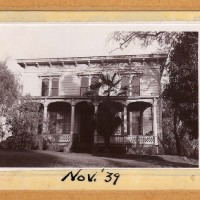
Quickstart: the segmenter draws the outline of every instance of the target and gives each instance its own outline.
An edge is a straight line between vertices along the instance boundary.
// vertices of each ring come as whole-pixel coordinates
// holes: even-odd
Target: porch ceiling
[[[149,107],[152,107],[152,104],[147,102],[137,101],[139,102],[135,102],[129,103],[128,108],[129,110],[138,111],[144,110]]]

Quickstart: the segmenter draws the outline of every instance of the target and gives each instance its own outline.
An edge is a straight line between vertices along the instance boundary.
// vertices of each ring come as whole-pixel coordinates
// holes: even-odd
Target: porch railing
[[[65,134],[61,135],[58,142],[67,142],[65,143],[70,142],[71,138],[71,135],[69,134]]]
[[[61,134],[57,140],[55,137],[55,135],[49,135],[48,137],[49,141],[53,142],[66,143],[67,143],[71,141],[71,135],[69,134],[62,134],[62,136]]]
[[[137,144],[135,143],[144,144],[154,144],[155,141],[154,136],[138,135],[139,136],[135,135],[122,136],[114,135],[116,136],[111,136],[110,139],[110,143],[113,144]],[[94,143],[100,144],[104,143],[104,139],[103,136],[96,135],[95,137],[96,137],[94,141],[96,142]]]
[[[121,135],[115,135],[110,137],[110,143],[113,144],[146,144],[150,145],[154,144],[155,140],[154,136],[140,135],[129,135],[125,136]],[[73,137],[69,134],[64,134],[60,136],[57,142],[64,143],[69,143],[71,141],[71,137]],[[102,144],[104,143],[104,139],[103,136],[95,135],[94,138],[94,143],[97,144]],[[50,135],[50,138],[49,138],[52,142],[56,142],[55,138]]]

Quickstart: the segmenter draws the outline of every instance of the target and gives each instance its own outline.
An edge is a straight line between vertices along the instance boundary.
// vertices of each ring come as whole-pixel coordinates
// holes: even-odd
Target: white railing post
[[[132,112],[129,112],[129,125],[130,123],[129,127],[130,133],[128,134],[133,135],[132,130],[132,120],[133,116],[132,118]]]

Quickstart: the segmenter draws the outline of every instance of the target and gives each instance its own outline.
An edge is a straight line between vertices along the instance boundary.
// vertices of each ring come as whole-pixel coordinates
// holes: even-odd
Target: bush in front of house
[[[9,132],[12,134],[13,138],[11,148],[16,149],[26,149],[37,148],[34,138],[36,138],[38,134],[39,130],[39,128],[43,122],[43,118],[41,110],[41,104],[39,104],[33,101],[30,96],[26,96],[18,99],[9,110],[8,113],[6,120],[6,123],[8,127]]]

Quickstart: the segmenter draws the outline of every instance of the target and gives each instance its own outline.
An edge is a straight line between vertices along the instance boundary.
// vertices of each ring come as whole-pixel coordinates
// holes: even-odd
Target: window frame
[[[42,84],[41,87],[41,96],[49,96],[49,92],[50,82],[50,78],[48,77],[43,77],[41,83]],[[45,89],[49,89],[48,90],[47,94],[48,93],[47,95],[43,95],[43,82],[45,79],[48,80],[48,87]]]
[[[52,75],[54,76],[39,76],[39,77],[41,80],[41,96],[44,97],[49,97],[53,96],[52,93],[52,89],[55,89],[53,88],[52,87],[52,81],[53,79],[57,79],[58,81],[58,87],[54,87],[58,89],[58,95],[55,96],[59,96],[60,79],[60,75],[54,75],[56,76]],[[48,83],[48,95],[43,95],[43,88],[42,83],[43,85],[43,80],[45,80],[46,78],[49,82]]]
[[[85,92],[87,92],[89,88],[89,81],[90,83],[89,78],[88,76],[82,76],[80,82],[80,96],[83,96],[84,92],[83,94],[82,89],[85,89],[84,93]],[[82,82],[83,78],[86,79],[87,79],[87,86],[82,86]]]
[[[121,90],[123,86],[124,87],[127,87],[127,93],[129,97],[133,97],[140,96],[140,80],[141,76],[139,75],[134,74],[122,73],[124,74],[120,74],[121,78]],[[136,78],[138,79],[138,85],[136,86],[133,85],[133,81],[135,77]],[[126,82],[128,82],[128,84],[123,84],[123,79],[125,78],[129,80],[127,81],[126,79]],[[133,88],[136,88],[137,86],[137,92],[138,90],[137,94],[135,91],[133,94]]]
[[[133,76],[131,82],[131,95],[132,97],[139,96],[140,96],[140,77],[138,76]],[[137,78],[138,80],[138,84],[139,82],[138,86],[134,86],[133,83],[134,78]],[[136,95],[133,94],[133,88],[137,88],[136,87],[138,88],[138,92],[137,95],[135,91],[135,93]]]
[[[51,96],[59,96],[59,77],[51,77],[50,81],[51,81],[50,95]],[[53,87],[53,79],[57,79],[57,87]],[[57,95],[53,95],[53,89],[57,89]]]

